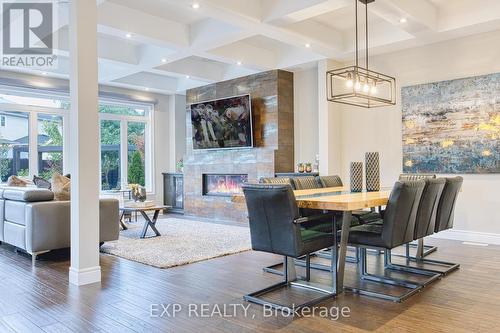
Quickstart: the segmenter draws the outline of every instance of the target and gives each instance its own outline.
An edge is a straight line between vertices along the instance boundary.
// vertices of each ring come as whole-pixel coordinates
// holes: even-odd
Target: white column
[[[70,143],[71,201],[71,266],[69,272],[69,280],[72,284],[81,285],[99,282],[101,278],[101,271],[99,263],[99,153],[98,104],[97,32],[97,10],[95,1],[83,0],[71,0],[70,5],[69,33],[70,47],[70,90],[71,102],[70,125]]]
[[[326,84],[326,72],[331,69],[342,67],[342,64],[329,60],[321,60],[318,63],[318,138],[319,164],[319,171],[321,175],[341,175],[342,170],[341,135],[342,126],[341,125],[341,113],[342,111],[341,104],[329,102],[327,101]]]

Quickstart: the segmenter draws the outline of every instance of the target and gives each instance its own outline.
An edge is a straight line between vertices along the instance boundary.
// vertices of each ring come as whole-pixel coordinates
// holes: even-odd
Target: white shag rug
[[[140,239],[143,221],[128,224],[128,230],[120,231],[119,241],[107,242],[101,246],[101,252],[107,253],[131,260],[160,268],[169,268],[236,253],[246,251],[251,249],[249,228],[183,219],[171,218],[158,219],[156,226],[161,235],[157,237],[151,237],[155,233],[149,228],[145,239]]]

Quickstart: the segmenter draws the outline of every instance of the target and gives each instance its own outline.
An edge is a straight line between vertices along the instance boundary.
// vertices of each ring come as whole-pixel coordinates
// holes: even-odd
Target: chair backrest
[[[262,179],[261,177],[259,182],[265,184],[287,184],[293,187],[293,183],[290,177],[264,177]]]
[[[337,175],[334,175],[330,176],[318,176],[317,179],[318,183],[323,187],[327,188],[328,187],[339,187],[343,186],[343,184],[341,178]]]
[[[316,179],[316,177],[312,176],[303,176],[299,177],[296,177],[292,178],[293,183],[296,190],[301,190],[312,189],[321,188],[321,186]]]
[[[454,210],[457,198],[463,182],[463,178],[459,176],[458,177],[446,178],[446,182],[442,193],[440,201],[438,206],[436,219],[435,232],[439,232],[453,227],[454,215]]]
[[[441,195],[445,185],[445,178],[425,178],[425,185],[418,207],[415,225],[414,236],[414,241],[434,233],[438,205],[440,200]]]
[[[290,186],[286,185],[262,184],[244,184],[242,187],[245,196],[248,212],[252,249],[267,252],[290,256],[296,256],[301,239],[300,226],[292,222],[299,217],[299,213],[294,194]]]
[[[432,178],[436,178],[436,175],[434,174],[415,173],[412,174],[410,173],[406,174],[401,174],[400,173],[399,180],[404,181],[411,181],[425,179]]]
[[[383,222],[382,238],[386,246],[391,249],[409,242],[413,241],[413,237],[418,206],[425,184],[423,180],[417,181],[399,181],[395,183],[389,198],[384,215]]]

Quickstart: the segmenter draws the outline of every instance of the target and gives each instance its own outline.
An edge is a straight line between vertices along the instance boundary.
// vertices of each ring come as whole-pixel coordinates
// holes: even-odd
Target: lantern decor
[[[380,173],[379,152],[367,152],[365,155],[365,171],[366,191],[380,191]]]
[[[351,162],[350,165],[350,186],[351,192],[361,192],[363,188],[363,163],[361,162]]]

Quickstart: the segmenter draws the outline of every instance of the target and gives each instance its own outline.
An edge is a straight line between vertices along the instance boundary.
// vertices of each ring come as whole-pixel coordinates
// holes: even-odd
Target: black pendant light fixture
[[[355,4],[355,30],[356,34],[355,43],[355,65],[333,70],[327,72],[327,97],[328,101],[356,106],[368,108],[387,106],[396,104],[396,82],[395,78],[369,69],[368,44],[368,4],[376,0],[354,0]],[[365,29],[366,53],[365,68],[359,65],[358,21],[358,20],[358,1],[365,5]]]

